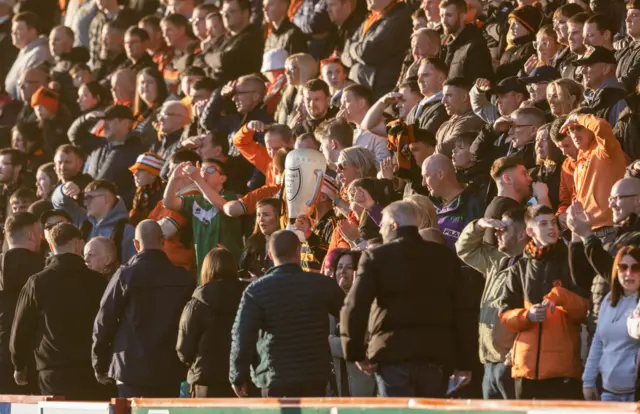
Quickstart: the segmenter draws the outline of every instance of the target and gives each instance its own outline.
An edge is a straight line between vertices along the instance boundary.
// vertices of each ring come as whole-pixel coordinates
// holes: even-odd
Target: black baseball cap
[[[104,115],[101,119],[126,119],[133,120],[134,116],[132,110],[128,106],[116,104],[117,105],[112,105],[106,108]]]
[[[512,76],[503,79],[494,87],[489,90],[490,93],[494,95],[499,95],[504,94],[510,92],[516,92],[528,96],[528,93],[524,84],[518,82],[518,77]]]
[[[561,75],[558,70],[551,66],[541,66],[534,68],[528,77],[519,78],[519,82],[525,85],[539,83],[547,83],[561,78]]]
[[[576,66],[580,66],[592,64],[596,63],[600,63],[617,64],[614,52],[604,47],[600,46],[588,46],[586,52],[578,59],[572,63]]]
[[[61,217],[65,218],[69,223],[73,223],[73,221],[70,215],[65,210],[59,209],[51,209],[42,213],[39,219],[41,224],[41,225],[45,226],[44,225],[49,218],[58,216]]]

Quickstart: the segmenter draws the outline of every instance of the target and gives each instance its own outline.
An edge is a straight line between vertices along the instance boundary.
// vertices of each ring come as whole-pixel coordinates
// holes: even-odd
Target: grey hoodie
[[[634,338],[629,335],[627,325],[627,320],[632,314],[638,303],[638,294],[630,296],[621,296],[616,306],[612,308],[610,300],[610,292],[604,299],[601,306],[596,330],[583,374],[584,388],[595,388],[598,374],[602,376],[603,386],[605,390],[615,393],[623,394],[635,392],[637,373],[636,363],[640,346],[640,340]]]
[[[5,79],[5,90],[13,99],[18,99],[18,82],[21,75],[26,70],[37,66],[44,62],[53,62],[49,49],[48,40],[46,36],[41,36],[19,51],[18,55]]]

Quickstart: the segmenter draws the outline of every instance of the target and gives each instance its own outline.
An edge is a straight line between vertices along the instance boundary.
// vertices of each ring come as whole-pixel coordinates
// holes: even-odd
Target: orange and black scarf
[[[533,258],[539,260],[543,258],[553,249],[553,245],[541,247],[538,247],[533,240],[530,240],[525,248],[526,253]]]

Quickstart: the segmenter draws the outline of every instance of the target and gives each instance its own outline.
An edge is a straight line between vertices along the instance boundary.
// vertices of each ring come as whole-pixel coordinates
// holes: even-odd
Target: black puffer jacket
[[[231,280],[218,280],[203,285],[196,289],[191,300],[187,303],[181,316],[180,325],[176,350],[181,361],[190,366],[187,379],[190,384],[209,386],[215,384],[228,384],[229,368],[229,357],[231,345],[231,331],[243,292],[248,283],[236,279]]]
[[[637,94],[632,94],[626,98],[628,106],[621,112],[618,120],[613,130],[614,134],[619,141],[624,152],[628,155],[630,160],[635,160],[640,159],[640,139],[637,138],[640,136],[640,96]]]
[[[636,84],[640,75],[640,42],[635,41],[628,44],[628,45],[616,53],[616,58],[618,62],[616,70],[616,76],[618,80],[624,84],[627,91],[632,92],[635,90]]]
[[[518,76],[519,72],[523,68],[524,64],[530,57],[536,53],[533,42],[536,38],[532,35],[526,36],[514,40],[514,46],[505,50],[500,60],[500,64],[496,70],[496,82],[511,76]]]
[[[493,72],[491,56],[481,30],[472,24],[467,24],[458,36],[452,40],[446,40],[444,45],[441,50],[441,57],[449,67],[449,78],[458,77],[464,77],[469,83],[473,84],[479,78],[493,79]]]

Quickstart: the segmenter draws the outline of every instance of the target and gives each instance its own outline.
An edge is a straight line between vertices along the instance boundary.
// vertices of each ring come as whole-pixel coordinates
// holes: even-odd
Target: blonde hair
[[[549,83],[547,87],[547,92],[552,88],[557,93],[559,98],[564,102],[563,108],[562,109],[563,113],[558,115],[566,115],[575,109],[579,107],[580,103],[582,102],[584,89],[579,83],[571,79],[565,78],[561,78]]]
[[[299,54],[294,54],[288,57],[284,63],[297,64],[299,68],[299,84],[294,86],[299,86],[303,85],[308,81],[317,77],[319,72],[318,65],[316,61],[311,55],[304,53],[297,53]]]
[[[345,162],[354,166],[358,169],[359,174],[359,178],[376,177],[377,173],[376,162],[373,153],[367,149],[359,147],[350,147],[342,150],[339,157]]]
[[[437,223],[436,210],[434,205],[430,199],[426,196],[418,194],[414,194],[404,198],[404,201],[408,202],[416,206],[419,212],[419,221],[418,228],[423,229],[433,227],[437,227]]]

